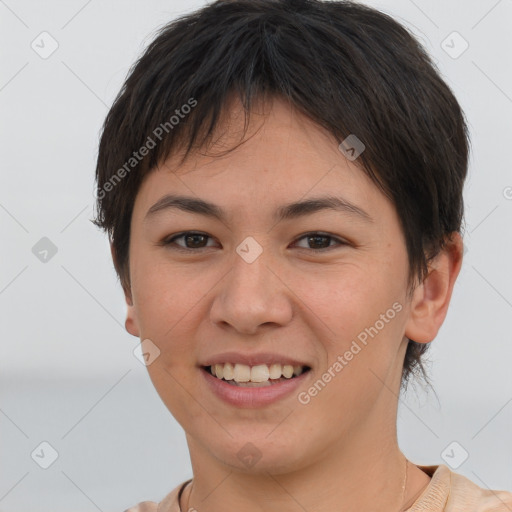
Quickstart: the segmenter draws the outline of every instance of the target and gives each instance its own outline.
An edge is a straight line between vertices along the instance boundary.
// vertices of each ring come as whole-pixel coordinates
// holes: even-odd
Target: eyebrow
[[[365,211],[354,204],[343,198],[334,196],[321,196],[284,205],[278,208],[274,214],[274,218],[277,222],[299,218],[308,215],[325,210],[334,210],[339,212],[343,212],[362,219],[368,222],[374,222],[374,219]],[[168,194],[159,199],[154,205],[150,207],[145,216],[144,221],[147,221],[156,214],[166,210],[173,209],[214,218],[225,223],[227,216],[226,212],[219,206],[210,202],[195,197],[179,195],[172,195]]]

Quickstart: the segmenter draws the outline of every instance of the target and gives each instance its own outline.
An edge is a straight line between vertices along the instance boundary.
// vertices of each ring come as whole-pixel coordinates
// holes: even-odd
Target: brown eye
[[[201,249],[205,249],[213,246],[206,243],[213,238],[204,233],[188,231],[180,233],[164,240],[161,245],[168,246],[173,249],[184,251],[197,251]],[[312,232],[302,236],[297,240],[306,240],[306,247],[295,244],[298,248],[316,252],[325,252],[328,250],[333,249],[342,245],[347,245],[347,242],[328,234]],[[178,240],[183,242],[177,243]]]
[[[206,244],[211,237],[203,233],[195,232],[184,232],[165,240],[163,243],[164,246],[169,246],[174,245],[176,249],[188,251],[186,250],[202,249],[208,247]],[[184,243],[176,243],[176,241],[182,239]]]
[[[346,245],[346,242],[339,239],[330,235],[321,233],[308,233],[297,240],[301,240],[305,239],[308,247],[298,247],[308,249],[314,251],[322,252],[337,247],[330,244],[333,240],[337,245]]]

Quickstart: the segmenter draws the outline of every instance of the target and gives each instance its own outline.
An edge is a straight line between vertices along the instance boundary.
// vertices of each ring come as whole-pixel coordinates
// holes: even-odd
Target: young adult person
[[[463,186],[467,171],[468,133],[462,110],[422,47],[406,29],[384,13],[357,3],[313,0],[220,0],[167,25],[135,64],[105,121],[97,164],[98,225],[109,233],[113,258],[127,301],[126,330],[142,340],[149,374],[161,399],[185,431],[194,475],[159,502],[143,502],[128,511],[178,512],[287,511],[504,511],[512,510],[512,493],[484,489],[443,465],[419,466],[405,458],[397,443],[396,420],[399,392],[422,367],[421,358],[443,323],[462,261]],[[152,436],[150,423],[142,436]]]

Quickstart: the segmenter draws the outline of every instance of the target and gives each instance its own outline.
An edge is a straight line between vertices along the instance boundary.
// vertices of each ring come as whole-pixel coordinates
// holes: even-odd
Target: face
[[[173,158],[147,176],[138,193],[133,210],[129,253],[131,289],[126,327],[160,353],[148,366],[149,375],[164,403],[186,432],[192,459],[246,471],[286,472],[353,448],[378,444],[380,434],[396,422],[396,395],[388,390],[398,392],[407,331],[411,329],[411,305],[407,300],[408,259],[404,239],[394,207],[361,170],[340,151],[334,137],[277,99],[261,114],[253,113],[246,141],[233,151],[221,156],[217,153],[233,145],[244,123],[238,105],[229,109],[230,120],[216,146],[208,153],[194,154],[180,167]],[[264,380],[260,384],[238,386],[210,374],[205,367],[218,365],[226,378]],[[203,205],[165,200],[165,196],[185,196],[215,205],[214,213]],[[346,206],[320,206],[326,197],[334,198]],[[314,200],[319,202],[291,208],[289,204]],[[290,377],[285,366],[295,366],[297,376]]]

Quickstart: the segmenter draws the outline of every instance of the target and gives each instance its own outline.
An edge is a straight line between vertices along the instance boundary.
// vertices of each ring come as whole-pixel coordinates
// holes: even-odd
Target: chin
[[[232,470],[237,472],[256,475],[273,475],[290,473],[299,469],[306,465],[304,461],[305,454],[296,448],[301,445],[300,440],[286,438],[286,444],[281,440],[277,441],[268,439],[268,429],[264,435],[258,437],[244,436],[235,436],[229,439],[226,444],[218,445],[218,439],[206,441],[213,456]]]

